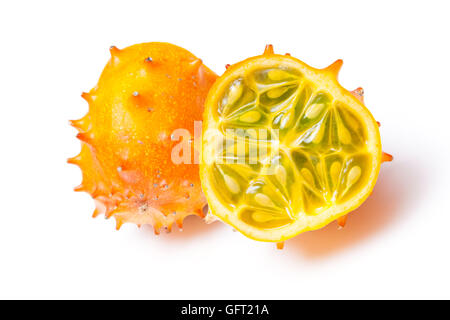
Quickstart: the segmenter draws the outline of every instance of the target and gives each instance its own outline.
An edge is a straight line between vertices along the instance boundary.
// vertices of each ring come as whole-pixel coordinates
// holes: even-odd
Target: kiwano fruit
[[[209,93],[205,107],[203,130],[203,158],[200,167],[200,175],[211,213],[252,239],[263,241],[278,242],[281,248],[283,241],[303,232],[318,229],[337,219],[340,226],[345,224],[346,214],[360,206],[372,191],[376,182],[381,162],[393,160],[391,156],[382,152],[378,124],[363,103],[363,91],[360,87],[350,93],[338,83],[337,76],[343,60],[338,60],[325,69],[313,68],[287,54],[283,55],[274,54],[272,45],[268,45],[263,55],[250,58],[231,66],[227,65],[227,70],[215,83]]]
[[[104,69],[96,86],[88,93],[83,93],[82,97],[89,103],[89,111],[82,119],[70,122],[79,132],[77,136],[82,142],[81,153],[67,161],[77,165],[82,169],[82,183],[74,190],[87,192],[95,199],[96,208],[93,215],[105,214],[107,218],[114,216],[119,229],[123,223],[132,222],[138,225],[151,224],[158,235],[162,227],[170,231],[174,221],[181,229],[183,220],[187,216],[193,214],[203,217],[203,208],[206,204],[199,180],[198,165],[192,164],[176,164],[171,159],[172,148],[178,143],[171,133],[177,129],[182,128],[194,133],[194,120],[201,120],[205,100],[208,92],[217,77],[213,72],[203,65],[202,61],[186,50],[171,44],[154,42],[135,45],[121,50],[115,47],[110,48],[111,58]]]

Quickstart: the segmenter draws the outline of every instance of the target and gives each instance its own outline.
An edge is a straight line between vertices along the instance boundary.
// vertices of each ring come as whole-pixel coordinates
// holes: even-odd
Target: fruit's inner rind
[[[204,137],[208,170],[208,180],[220,202],[241,220],[250,226],[260,229],[271,229],[284,227],[299,219],[320,215],[331,207],[343,204],[355,197],[368,182],[373,168],[373,155],[367,150],[368,136],[364,120],[345,103],[334,98],[325,88],[321,88],[298,71],[286,67],[258,69],[241,74],[230,80],[214,108],[212,115],[216,131],[206,133]]]

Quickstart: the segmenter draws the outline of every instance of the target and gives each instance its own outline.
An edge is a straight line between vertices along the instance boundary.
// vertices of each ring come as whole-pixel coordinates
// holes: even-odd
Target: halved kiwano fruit
[[[337,75],[342,63],[340,59],[326,69],[315,69],[292,57],[275,54],[269,45],[263,55],[251,58],[230,67],[216,82],[209,92],[205,108],[203,135],[203,156],[200,175],[211,213],[252,239],[264,241],[281,242],[305,231],[318,229],[339,218],[342,225],[345,221],[345,215],[359,206],[370,194],[375,184],[382,159],[380,137],[377,123],[362,102],[362,88],[350,93],[338,84]]]

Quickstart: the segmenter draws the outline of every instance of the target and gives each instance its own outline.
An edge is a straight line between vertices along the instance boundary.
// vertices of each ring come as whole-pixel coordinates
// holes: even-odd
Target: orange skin
[[[194,121],[201,121],[204,104],[208,91],[218,76],[203,65],[202,61],[184,49],[167,43],[143,43],[120,50],[115,47],[110,48],[112,57],[104,69],[97,85],[88,93],[83,93],[82,97],[89,103],[89,112],[82,119],[70,122],[79,130],[78,138],[82,141],[81,153],[67,161],[81,167],[83,178],[82,183],[74,190],[87,192],[94,198],[96,205],[94,216],[104,213],[106,217],[114,216],[117,222],[117,229],[125,222],[132,222],[138,225],[151,224],[158,235],[162,227],[170,231],[173,223],[177,223],[181,229],[184,217],[193,214],[204,217],[203,208],[207,201],[201,192],[198,164],[174,164],[171,159],[172,148],[181,141],[172,141],[171,135],[174,130],[181,128],[187,129],[194,136]]]

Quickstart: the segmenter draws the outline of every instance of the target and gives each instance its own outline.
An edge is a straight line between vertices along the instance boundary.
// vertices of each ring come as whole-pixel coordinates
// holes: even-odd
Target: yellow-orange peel
[[[95,200],[96,208],[93,216],[104,214],[108,217],[115,217],[118,229],[123,223],[130,222],[138,225],[151,224],[157,234],[163,227],[170,231],[174,222],[181,228],[184,217],[194,214],[203,217],[203,211],[206,201],[201,189],[198,172],[198,164],[175,164],[171,158],[172,149],[179,141],[170,138],[175,129],[184,129],[194,133],[194,121],[201,121],[204,102],[209,89],[217,77],[202,61],[183,48],[171,44],[154,42],[134,45],[121,50],[116,47],[110,47],[111,58],[104,69],[96,86],[88,93],[83,93],[82,97],[89,103],[89,112],[80,120],[70,121],[79,132],[77,136],[82,144],[80,154],[67,161],[81,167],[83,177],[82,182],[75,190],[88,192]]]

